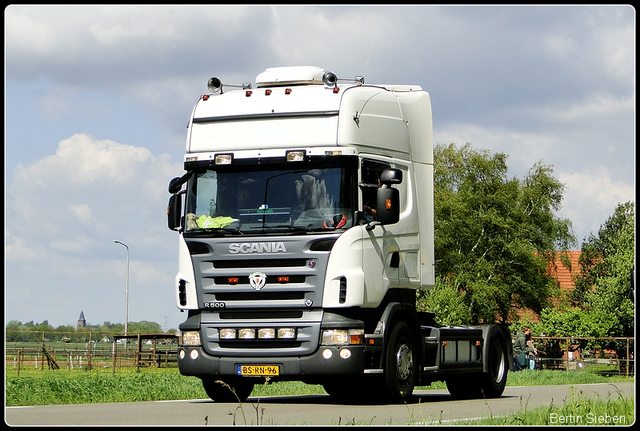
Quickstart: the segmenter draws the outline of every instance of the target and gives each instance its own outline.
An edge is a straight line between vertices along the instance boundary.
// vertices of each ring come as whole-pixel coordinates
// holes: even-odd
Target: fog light
[[[239,330],[238,334],[240,339],[254,339],[256,334],[255,333],[255,329],[253,328],[243,328]]]
[[[194,360],[197,359],[198,355],[198,351],[196,350],[191,350],[190,354],[190,358]]]
[[[340,357],[344,359],[346,359],[350,358],[351,354],[351,351],[348,349],[343,349],[341,350],[340,351]]]
[[[296,337],[296,332],[295,328],[279,328],[278,331],[278,338],[283,339],[295,339]]]
[[[236,330],[233,328],[223,328],[219,330],[220,335],[220,339],[228,340],[235,339],[236,337]]]
[[[258,332],[258,338],[261,339],[271,339],[275,338],[275,329],[273,328],[260,328]]]
[[[323,349],[322,355],[324,359],[330,359],[332,356],[332,351],[329,349],[325,349],[324,351]]]

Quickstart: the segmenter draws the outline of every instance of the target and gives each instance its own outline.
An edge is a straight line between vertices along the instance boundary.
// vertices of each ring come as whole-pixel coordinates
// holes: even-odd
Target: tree
[[[493,154],[486,150],[474,150],[469,143],[459,148],[454,144],[436,146],[434,153],[435,172],[434,183],[435,227],[435,266],[438,282],[453,286],[460,294],[468,310],[469,323],[504,321],[515,317],[514,307],[529,308],[539,313],[549,304],[549,300],[557,291],[557,282],[548,274],[547,267],[554,259],[557,250],[566,250],[575,242],[570,221],[556,217],[553,212],[560,208],[564,186],[552,176],[553,169],[539,161],[533,166],[523,180],[507,178],[507,155],[500,153]],[[419,302],[439,302],[433,295],[448,294],[446,289],[436,289],[419,296]]]
[[[606,327],[592,330],[597,333],[605,331],[606,335],[588,334],[592,336],[634,336],[634,297],[633,274],[635,262],[634,226],[635,220],[634,203],[630,201],[616,207],[613,214],[600,228],[597,235],[591,234],[582,245],[581,254],[579,261],[580,273],[575,279],[576,287],[571,296],[574,306],[584,309],[586,315],[601,316],[600,321],[607,321]]]

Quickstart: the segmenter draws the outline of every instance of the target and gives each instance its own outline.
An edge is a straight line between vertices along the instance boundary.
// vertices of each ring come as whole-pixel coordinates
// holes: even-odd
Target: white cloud
[[[76,134],[60,142],[55,153],[26,166],[19,165],[14,172],[7,190],[5,246],[7,267],[7,284],[12,286],[6,293],[6,302],[19,309],[38,308],[40,302],[50,301],[49,290],[53,287],[71,297],[81,291],[93,291],[93,300],[84,302],[85,312],[90,306],[100,308],[95,302],[119,283],[122,272],[113,268],[109,261],[118,262],[121,252],[112,242],[119,238],[131,247],[132,275],[140,295],[140,308],[145,310],[147,320],[153,320],[153,310],[145,309],[142,299],[145,294],[152,296],[159,287],[169,292],[165,308],[172,311],[173,266],[166,264],[175,258],[175,234],[166,228],[166,205],[169,195],[166,188],[169,180],[183,172],[181,162],[175,163],[166,154],[155,157],[146,148],[123,145],[109,140],[100,140],[84,134]],[[44,317],[57,322],[64,317],[52,308]],[[21,293],[30,288],[35,294],[28,299]],[[112,306],[105,302],[103,306],[106,315]],[[105,316],[104,320],[118,320],[116,316]],[[63,319],[59,324],[70,322]]]
[[[85,204],[78,204],[76,205],[69,205],[68,208],[77,218],[81,223],[87,223],[93,220],[93,214],[91,209],[89,205]]]
[[[635,186],[628,183],[613,180],[613,173],[603,166],[598,166],[593,168],[586,169],[580,172],[559,174],[559,180],[565,185],[566,189],[564,196],[563,208],[560,214],[573,221],[575,230],[578,235],[577,241],[581,241],[590,233],[597,233],[599,228],[614,212],[616,205],[635,200]]]

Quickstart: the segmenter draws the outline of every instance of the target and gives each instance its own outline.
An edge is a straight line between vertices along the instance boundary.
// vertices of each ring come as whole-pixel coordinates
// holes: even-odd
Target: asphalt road
[[[543,405],[562,405],[563,401],[573,393],[581,393],[586,397],[616,400],[621,394],[627,398],[635,395],[635,383],[616,383],[609,384],[508,387],[501,398],[486,400],[453,400],[446,390],[432,390],[416,391],[413,398],[406,404],[394,405],[350,405],[338,404],[328,395],[269,397],[259,400],[251,396],[240,408],[238,404],[213,403],[209,400],[195,400],[42,406],[28,407],[5,407],[5,422],[10,425],[232,425],[331,425],[348,424],[369,425],[446,424],[455,419],[501,416]]]

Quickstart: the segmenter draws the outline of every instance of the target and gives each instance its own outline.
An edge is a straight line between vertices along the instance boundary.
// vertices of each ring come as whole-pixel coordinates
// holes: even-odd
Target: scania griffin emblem
[[[255,272],[249,275],[249,282],[252,288],[253,288],[257,291],[261,290],[265,285],[267,276],[264,273],[260,272]]]

